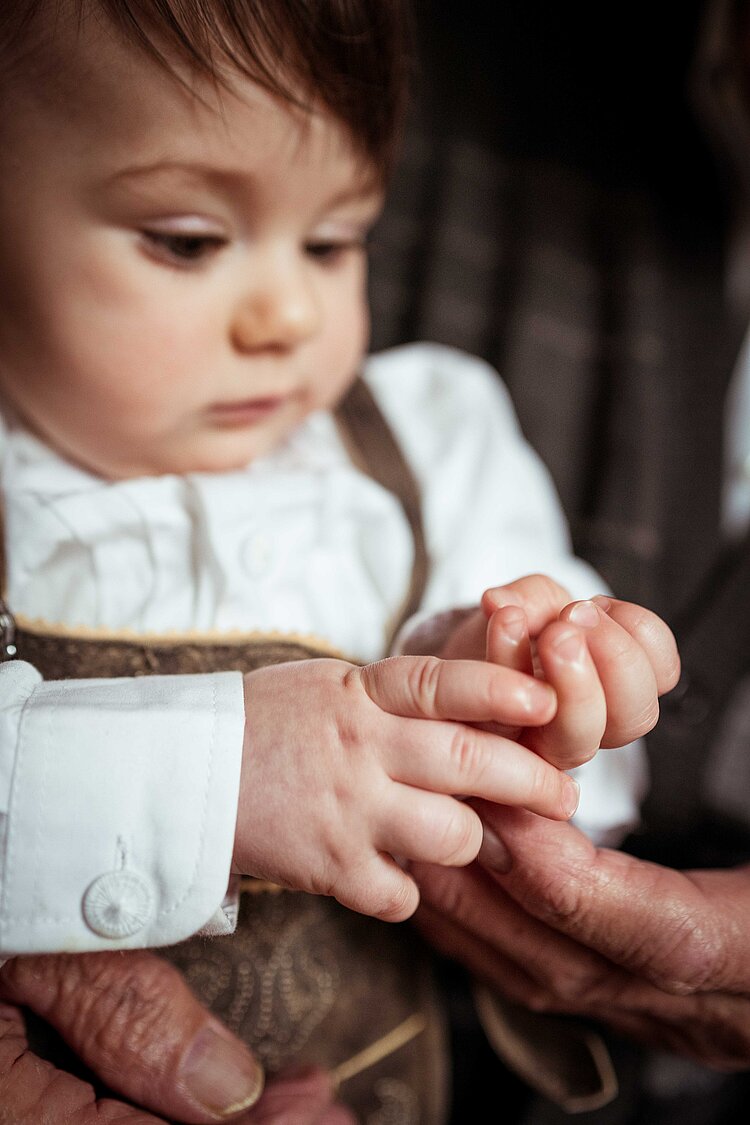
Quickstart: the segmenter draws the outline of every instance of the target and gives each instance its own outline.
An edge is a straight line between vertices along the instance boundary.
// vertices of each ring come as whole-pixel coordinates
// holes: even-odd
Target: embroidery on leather
[[[316,912],[304,909],[304,899],[295,897],[295,910],[291,915],[285,899],[274,896],[265,900],[265,910],[248,912],[241,927],[231,937],[231,953],[222,942],[188,943],[172,950],[172,959],[182,968],[189,983],[212,1007],[220,1004],[223,1017],[234,1032],[251,1044],[269,1070],[277,1070],[291,1058],[297,1055],[332,1008],[341,982],[338,962],[324,918]]]
[[[382,1103],[375,1113],[367,1115],[366,1125],[417,1125],[420,1119],[418,1103],[414,1091],[403,1082],[394,1078],[384,1078],[377,1081],[374,1088],[375,1095]]]

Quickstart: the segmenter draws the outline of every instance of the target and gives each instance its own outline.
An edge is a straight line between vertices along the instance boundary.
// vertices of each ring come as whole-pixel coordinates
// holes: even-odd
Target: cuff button
[[[88,887],[83,898],[82,909],[85,922],[92,931],[102,937],[114,939],[121,939],[135,934],[145,926],[152,913],[153,899],[152,891],[146,879],[133,871],[117,870],[100,875]]]

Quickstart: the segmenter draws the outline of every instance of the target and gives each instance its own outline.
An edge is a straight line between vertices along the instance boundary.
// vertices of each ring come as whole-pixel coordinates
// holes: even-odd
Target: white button
[[[273,545],[267,536],[261,533],[257,533],[248,537],[243,546],[241,556],[243,565],[247,574],[252,578],[260,578],[267,574],[273,559]]]
[[[131,936],[143,928],[151,915],[153,898],[149,884],[143,876],[128,870],[119,870],[103,874],[93,881],[85,892],[82,905],[84,918],[90,929],[102,937],[117,939]]]

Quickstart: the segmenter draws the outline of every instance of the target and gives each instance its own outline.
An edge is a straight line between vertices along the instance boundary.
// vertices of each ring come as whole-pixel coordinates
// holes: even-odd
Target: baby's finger
[[[585,630],[588,649],[597,671],[606,698],[607,722],[601,745],[605,747],[622,746],[644,735],[655,726],[659,713],[657,683],[651,663],[645,651],[634,637],[592,601],[584,601],[568,606],[560,617]]]
[[[551,819],[564,820],[573,815],[578,803],[578,786],[568,775],[554,767],[525,746],[482,730],[460,724],[411,722],[405,743],[403,727],[386,752],[384,763],[390,777],[395,781],[436,793],[480,797],[498,804],[524,807]]]
[[[383,820],[376,843],[381,849],[409,860],[459,867],[469,865],[476,857],[483,841],[483,827],[478,815],[469,805],[450,796],[419,790],[407,785],[395,785],[391,793],[392,801]]]
[[[547,684],[521,672],[478,661],[462,660],[443,660],[433,657],[402,656],[389,658],[347,673],[349,677],[360,676],[367,694],[385,712],[409,718],[451,720],[471,723],[496,722],[511,726],[542,725],[552,718],[556,705],[555,691]]]
[[[571,769],[591,759],[600,747],[607,723],[607,703],[597,670],[588,649],[584,632],[568,623],[558,621],[550,624],[537,639],[537,653],[545,677],[557,692],[558,706],[555,716],[550,723],[540,729],[528,728],[524,738],[525,744],[560,769]]]
[[[680,673],[680,659],[674,635],[666,623],[656,614],[641,606],[609,597],[598,596],[592,599],[599,609],[622,627],[641,645],[651,664],[655,675],[658,693],[661,695],[671,690],[677,683]]]
[[[533,673],[530,640],[526,615],[520,607],[508,605],[494,611],[487,622],[486,633],[486,658],[488,662],[514,669],[529,674]]]
[[[514,605],[520,607],[526,614],[529,630],[532,637],[536,636],[546,624],[556,619],[565,606],[571,602],[570,593],[548,576],[540,574],[530,574],[505,585],[485,590],[480,605],[488,618],[494,611],[506,605]]]

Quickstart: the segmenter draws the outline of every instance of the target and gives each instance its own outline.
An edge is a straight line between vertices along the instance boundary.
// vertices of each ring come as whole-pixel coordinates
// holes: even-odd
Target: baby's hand
[[[234,856],[236,869],[297,889],[331,895],[350,908],[388,920],[401,920],[413,914],[419,900],[415,884],[394,858],[463,866],[475,859],[483,838],[478,814],[456,796],[479,796],[502,804],[519,805],[556,820],[571,817],[577,803],[577,785],[528,748],[469,724],[494,722],[530,728],[551,721],[556,707],[555,692],[549,685],[522,672],[485,663],[402,656],[361,668],[338,660],[324,659],[266,667],[245,676],[246,727]]]
[[[622,746],[649,732],[657,722],[659,711],[658,698],[677,683],[680,661],[671,629],[656,615],[643,607],[600,595],[590,601],[570,602],[566,591],[546,576],[532,575],[485,593],[481,604],[487,619],[487,660],[525,672],[533,669],[555,688],[559,704],[553,720],[544,727],[523,732],[521,742],[564,770],[588,761],[600,747]]]

